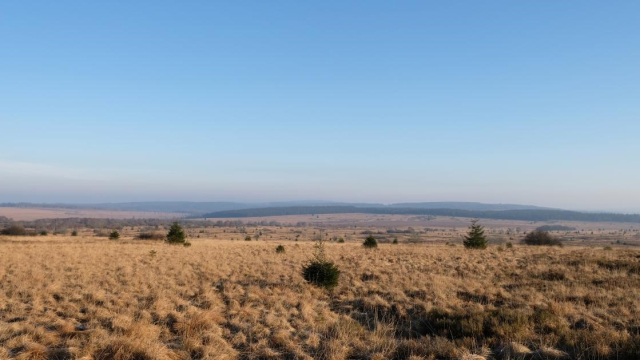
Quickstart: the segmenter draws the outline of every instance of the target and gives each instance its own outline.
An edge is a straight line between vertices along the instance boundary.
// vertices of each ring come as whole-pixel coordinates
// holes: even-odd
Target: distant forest
[[[568,226],[560,225],[545,225],[536,228],[537,230],[546,231],[572,231],[577,230],[575,229],[577,228]]]
[[[0,229],[13,225],[18,225],[28,229],[56,231],[64,232],[70,229],[88,228],[93,229],[121,229],[125,227],[145,227],[149,228],[160,227],[167,227],[177,220],[165,219],[114,219],[92,218],[54,218],[23,221],[16,221],[0,215]],[[279,222],[273,221],[259,221],[247,222],[239,220],[220,220],[215,222],[207,221],[190,220],[188,221],[180,221],[181,225],[186,228],[210,227],[214,226],[223,227],[258,226],[283,226]]]
[[[451,209],[400,208],[388,207],[365,207],[343,206],[294,206],[292,207],[275,207],[220,211],[197,216],[199,218],[232,218],[298,215],[333,214],[356,213],[402,215],[429,215],[438,216],[511,220],[536,221],[558,221],[611,222],[629,222],[640,223],[640,214],[590,213],[586,213],[574,211],[547,209],[535,209],[488,211],[482,211]]]

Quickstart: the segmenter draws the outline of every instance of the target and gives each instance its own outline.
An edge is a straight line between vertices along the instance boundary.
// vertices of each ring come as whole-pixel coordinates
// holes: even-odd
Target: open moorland
[[[517,244],[528,224],[502,224],[487,221],[487,233],[493,244],[484,250],[465,250],[460,244],[464,226],[450,227],[452,219],[412,219],[431,223],[431,228],[408,226],[410,219],[397,228],[364,218],[371,226],[330,224],[327,218],[320,227],[309,219],[294,219],[306,223],[289,226],[262,219],[263,225],[239,225],[186,227],[191,247],[169,245],[161,241],[135,240],[140,231],[167,232],[163,225],[153,229],[120,228],[121,239],[111,241],[96,229],[78,229],[78,235],[0,236],[0,358],[33,359],[261,359],[265,358],[376,359],[546,359],[640,359],[640,249],[632,245],[638,234],[625,223],[616,230],[602,224],[554,234],[566,237],[564,247],[532,247]],[[341,270],[339,285],[331,291],[312,286],[303,279],[300,271],[313,252],[314,240],[326,239],[326,255]],[[377,249],[364,249],[360,243],[371,233],[381,241]],[[275,253],[276,245],[284,245],[284,253]],[[399,244],[390,244],[397,237]]]
[[[288,240],[301,239],[316,240],[323,238],[334,240],[341,238],[347,241],[361,241],[363,237],[372,234],[381,242],[392,242],[395,238],[400,242],[438,244],[462,244],[462,237],[468,230],[468,226],[473,219],[460,217],[452,217],[413,215],[332,214],[320,214],[318,215],[298,215],[284,216],[208,219],[209,223],[217,226],[200,229],[204,236],[228,238],[230,232],[238,234],[235,238],[240,238],[240,233],[246,233],[253,236],[266,234],[263,239],[274,240]],[[588,222],[566,221],[540,222],[509,220],[480,219],[481,224],[485,227],[489,241],[494,244],[517,243],[523,239],[526,233],[543,226],[550,227],[550,231],[565,244],[589,246],[625,245],[640,246],[640,223],[604,222]],[[241,224],[253,224],[253,226],[244,226],[240,225],[230,229],[223,226],[234,222]],[[197,231],[191,231],[192,236],[198,236]],[[563,230],[554,230],[560,226]]]

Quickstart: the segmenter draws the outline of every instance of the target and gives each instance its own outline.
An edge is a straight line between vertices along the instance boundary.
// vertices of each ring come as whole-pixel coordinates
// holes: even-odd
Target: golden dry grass
[[[0,241],[0,358],[33,359],[234,359],[238,358],[411,359],[522,359],[527,358],[640,359],[640,251],[574,247],[557,248],[491,247],[484,251],[467,251],[460,246],[383,244],[376,250],[364,250],[359,243],[327,244],[327,254],[342,269],[341,282],[332,294],[303,282],[300,269],[312,252],[312,242],[243,241],[192,239],[190,248],[140,241],[111,241],[99,238],[49,236],[30,239],[7,237]],[[285,244],[285,254],[275,252],[277,244]]]

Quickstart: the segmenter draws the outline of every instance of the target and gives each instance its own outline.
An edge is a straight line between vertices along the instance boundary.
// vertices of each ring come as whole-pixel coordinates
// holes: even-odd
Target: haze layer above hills
[[[388,204],[370,203],[357,203],[322,201],[311,201],[262,202],[249,202],[245,203],[235,202],[197,202],[175,201],[138,202],[79,204],[51,203],[42,204],[34,203],[5,203],[0,205],[4,207],[22,207],[29,208],[36,207],[45,208],[90,209],[124,211],[161,212],[180,213],[193,215],[224,211],[264,208],[305,207],[319,206],[330,207],[381,208],[441,209],[451,209],[475,211],[533,210],[548,210],[549,208],[540,207],[529,205],[507,204],[490,204],[474,202],[421,202]]]
[[[252,203],[228,202],[138,202],[116,203],[70,204],[3,203],[0,207],[22,209],[51,209],[67,211],[70,217],[79,217],[81,211],[110,211],[114,213],[132,213],[147,218],[162,218],[166,216],[196,218],[237,218],[325,214],[340,214],[355,213],[389,215],[437,216],[531,221],[535,222],[544,221],[626,222],[640,223],[640,215],[603,212],[583,212],[516,204],[491,204],[472,202],[425,202],[388,204],[332,202],[324,201],[299,201]]]

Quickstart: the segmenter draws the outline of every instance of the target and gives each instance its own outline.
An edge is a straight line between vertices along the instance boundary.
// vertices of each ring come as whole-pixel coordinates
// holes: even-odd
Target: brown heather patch
[[[110,241],[106,239],[59,237],[54,241],[0,241],[0,359],[246,359],[544,359],[563,358],[586,359],[639,359],[640,353],[640,251],[574,247],[554,248],[516,246],[505,251],[492,246],[485,251],[467,251],[458,246],[380,244],[377,250],[364,250],[359,242],[327,245],[327,254],[342,271],[340,284],[331,294],[304,282],[300,269],[312,252],[312,242],[288,242],[286,254],[275,254],[274,243],[195,239],[191,248],[141,241]]]

